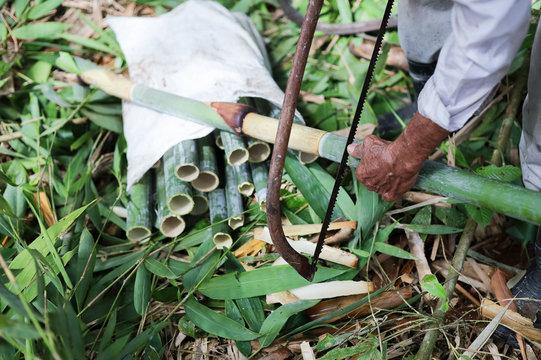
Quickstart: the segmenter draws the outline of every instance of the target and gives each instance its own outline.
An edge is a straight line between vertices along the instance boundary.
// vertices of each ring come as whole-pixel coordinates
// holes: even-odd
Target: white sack
[[[277,106],[281,107],[284,95],[271,76],[268,61],[262,40],[248,17],[242,14],[231,13],[219,4],[211,1],[190,0],[164,15],[154,18],[120,17],[109,17],[108,22],[116,34],[127,61],[132,81],[180,95],[204,101],[222,101],[235,102],[241,97],[258,97],[266,99]],[[183,140],[204,137],[213,129],[138,106],[128,102],[123,102],[124,132],[128,145],[127,153],[128,165],[128,188],[140,178],[172,146]]]

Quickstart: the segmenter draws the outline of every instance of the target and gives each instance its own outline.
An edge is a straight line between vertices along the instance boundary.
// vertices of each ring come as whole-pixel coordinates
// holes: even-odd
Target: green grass
[[[268,261],[277,257],[266,248],[251,257],[238,260],[230,250],[216,250],[212,241],[213,232],[207,215],[189,218],[188,232],[175,239],[165,239],[155,228],[149,240],[137,244],[126,239],[126,222],[115,209],[128,207],[126,188],[126,142],[122,134],[121,104],[117,99],[79,84],[69,72],[74,68],[68,53],[111,64],[118,70],[126,65],[112,31],[95,26],[89,13],[74,15],[73,19],[94,29],[91,39],[69,35],[70,28],[58,22],[68,9],[56,0],[41,1],[29,7],[29,1],[19,0],[12,2],[0,1],[4,11],[0,29],[2,57],[0,64],[0,267],[0,359],[156,358],[195,355],[201,342],[211,340],[207,353],[214,357],[228,357],[225,345],[231,344],[247,356],[259,357],[273,341],[285,345],[301,332],[316,339],[311,343],[318,357],[335,360],[361,354],[363,358],[379,358],[391,350],[412,358],[431,312],[417,294],[400,308],[360,317],[357,329],[349,319],[330,326],[309,320],[304,312],[318,301],[308,300],[284,306],[266,305],[264,294],[304,285],[303,279],[286,267],[269,267]],[[302,91],[324,97],[322,102],[300,101],[299,107],[308,125],[332,132],[350,125],[368,62],[355,58],[349,51],[350,42],[358,46],[363,40],[354,36],[319,36],[317,49],[308,64]],[[324,262],[315,280],[380,279],[377,284],[383,289],[397,274],[390,267],[391,261],[403,270],[408,263],[401,249],[400,231],[391,226],[375,226],[389,206],[348,176],[338,202],[339,213],[359,221],[358,231],[347,247],[361,257],[361,264],[372,265],[362,272]],[[298,173],[286,174],[282,205],[284,213],[292,224],[320,222],[323,210],[336,165],[326,161],[303,167],[291,156],[289,166],[315,181],[304,183]],[[228,8],[247,13],[268,40],[267,48],[277,82],[284,89],[299,27],[277,15],[273,1],[222,1]],[[379,64],[361,123],[376,123],[376,116],[411,101],[411,83],[406,72]],[[456,165],[490,175],[495,171],[490,168],[479,169],[491,156],[507,101],[505,97],[487,115],[468,140],[455,149]],[[493,215],[483,210],[458,204],[453,209],[425,207],[394,215],[394,219],[427,232],[463,228],[468,214],[485,226]],[[472,308],[463,297],[456,297],[436,351],[442,356],[457,352],[454,338],[458,333],[465,342],[476,323],[464,318]],[[343,22],[381,17],[385,2],[378,0],[365,0],[358,6],[343,0],[325,3],[321,21]],[[253,227],[264,225],[267,217],[251,199],[245,198],[245,225],[233,233],[234,249],[251,239]],[[506,225],[514,236],[525,242],[532,236],[527,224],[516,221]],[[176,0],[137,1],[160,14],[179,4]],[[507,164],[511,164],[521,130],[515,122],[511,134],[511,147],[503,154]],[[505,170],[509,181],[516,181],[516,167]],[[437,235],[423,235],[430,249]],[[513,84],[515,72],[505,79],[503,87]],[[375,255],[382,253],[398,257],[385,261]],[[254,274],[246,271],[241,262],[257,268]],[[514,69],[518,70],[525,53],[519,54]],[[387,40],[397,41],[397,32],[390,32]],[[317,334],[336,332],[317,341]],[[302,9],[306,2],[298,1],[293,3]],[[187,338],[176,344],[182,333]]]

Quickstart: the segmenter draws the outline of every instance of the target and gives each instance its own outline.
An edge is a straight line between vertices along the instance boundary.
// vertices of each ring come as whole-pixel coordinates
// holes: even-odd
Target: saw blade
[[[347,146],[352,143],[355,135],[367,95],[381,47],[383,39],[393,6],[393,0],[388,0],[376,41],[364,82],[346,144],[339,167],[336,174],[334,186],[330,198],[328,206],[312,261],[311,266],[311,271],[315,272],[318,259],[320,254],[335,205],[338,193],[347,164],[348,157]]]

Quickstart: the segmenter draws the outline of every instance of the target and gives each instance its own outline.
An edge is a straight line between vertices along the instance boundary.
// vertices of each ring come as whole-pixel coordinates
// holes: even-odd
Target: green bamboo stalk
[[[255,188],[253,182],[250,169],[248,163],[244,163],[238,166],[233,166],[233,170],[235,174],[235,177],[239,193],[245,196],[251,196],[253,193]],[[225,166],[230,166],[229,164]]]
[[[202,215],[206,213],[209,209],[209,200],[207,194],[195,189],[193,191],[194,208],[192,210],[191,214],[194,215]]]
[[[432,327],[428,329],[421,343],[421,345],[415,357],[418,360],[427,360],[431,359],[432,352],[439,334],[440,329],[443,325],[445,314],[443,310],[444,303],[450,300],[453,293],[467,254],[467,252],[473,239],[477,223],[471,218],[469,218],[452,260],[444,287],[446,292],[446,298],[438,300],[436,309],[432,315]]]
[[[270,145],[267,143],[260,140],[254,139],[249,137],[246,138],[247,148],[249,155],[248,161],[253,163],[257,163],[262,162],[268,159],[271,153]]]
[[[227,217],[227,209],[226,196],[223,188],[218,188],[208,194],[209,196],[210,218],[212,226],[213,241],[217,247],[217,248],[230,247],[232,243],[232,239],[229,233],[229,228],[226,221]]]
[[[267,166],[265,162],[259,163],[250,163],[251,173],[255,188],[256,196],[256,200],[258,201],[261,211],[266,211],[267,184],[268,180],[268,171]]]
[[[246,147],[242,138],[236,135],[229,132],[223,131],[220,134],[226,156],[227,163],[234,166],[238,166],[248,161],[249,157],[249,153]]]
[[[242,197],[238,190],[235,176],[235,172],[233,166],[225,166],[226,179],[225,190],[225,194],[227,206],[228,224],[232,229],[235,229],[242,226],[244,223],[244,210]]]
[[[140,241],[149,238],[151,231],[150,229],[152,225],[152,215],[150,210],[152,205],[151,200],[151,177],[148,171],[137,183],[132,186],[128,192],[128,211],[126,223],[127,231],[127,238],[132,241]]]
[[[474,205],[505,214],[515,218],[541,225],[541,192],[535,192],[514,185],[483,177],[454,168],[449,167],[441,163],[425,161],[418,178],[415,188],[445,196]]]
[[[177,215],[184,215],[190,213],[194,206],[194,202],[192,198],[192,189],[189,183],[178,179],[175,171],[176,166],[179,162],[178,152],[175,151],[175,146],[166,152],[162,158],[162,164],[165,181],[165,186],[167,201],[167,206],[171,212]]]
[[[165,175],[163,170],[163,166],[160,165],[156,170],[156,191],[157,195],[156,204],[156,218],[155,227],[159,229],[164,236],[173,238],[181,234],[185,228],[185,223],[182,217],[172,213],[167,206],[166,183]]]
[[[211,192],[219,186],[219,179],[217,173],[217,163],[213,145],[211,141],[211,135],[197,140],[200,159],[199,165],[200,171],[198,178],[192,181],[193,188],[202,192]]]
[[[414,188],[420,190],[427,191],[490,210],[515,218],[536,224],[541,226],[541,192],[536,192],[514,185],[487,178],[462,170],[450,167],[438,162],[428,160],[423,164]],[[346,138],[328,132],[322,138],[319,145],[320,155],[325,158],[339,163],[346,142]],[[358,159],[350,157],[350,165],[356,167],[359,163]]]
[[[477,205],[516,218],[536,224],[541,225],[541,207],[535,206],[541,202],[541,194],[518,186],[502,187],[494,180],[488,180],[479,176],[472,175],[465,171],[452,169],[443,165],[436,167],[429,163],[423,166],[416,188],[453,198],[466,203]],[[127,79],[80,58],[75,58],[80,70],[80,76],[87,83],[97,86],[109,94],[155,110],[184,118],[225,131],[233,131],[214,108],[205,103],[150,88],[143,85],[132,83]],[[294,125],[289,146],[293,149],[307,152],[334,161],[340,161],[347,139],[337,135],[299,125]],[[262,127],[261,124],[276,124],[278,120],[250,113],[244,117],[244,121],[241,126],[236,123],[246,135],[269,142],[275,139],[275,130],[269,131],[272,126]],[[459,184],[467,184],[468,190],[457,189],[457,178]],[[489,193],[498,195],[497,199],[485,197]],[[516,198],[527,199],[524,203],[513,200]],[[448,173],[452,173],[452,180],[445,178]],[[358,161],[352,161],[350,165],[354,166]],[[497,190],[506,190],[506,194]],[[318,141],[313,141],[314,136]]]
[[[199,174],[198,161],[198,154],[197,145],[195,140],[185,140],[173,147],[174,155],[179,162],[176,166],[175,171],[176,176],[181,180],[187,182],[193,181],[197,178]]]

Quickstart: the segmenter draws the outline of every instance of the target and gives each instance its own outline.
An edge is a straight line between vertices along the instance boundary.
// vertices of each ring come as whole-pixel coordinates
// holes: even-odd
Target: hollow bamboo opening
[[[199,176],[191,183],[193,187],[197,190],[204,192],[209,192],[214,190],[218,187],[219,183],[219,178],[215,173],[208,171],[200,171]]]
[[[221,136],[222,135],[217,134],[215,138],[215,143],[216,145],[219,149],[224,150],[224,147],[223,142]]]
[[[225,233],[216,233],[213,238],[213,242],[215,243],[217,249],[229,248],[231,247],[233,242],[231,237],[229,234]]]
[[[228,224],[230,228],[234,230],[244,225],[244,216],[242,215],[243,216],[232,217],[229,219],[228,220]]]
[[[176,194],[171,197],[169,201],[168,206],[170,211],[177,215],[184,215],[190,213],[194,207],[194,202],[191,197],[186,194]]]
[[[197,195],[193,196],[194,206],[191,213],[193,215],[201,215],[205,213],[209,210],[208,200],[203,196]]]
[[[148,238],[151,234],[150,229],[147,228],[142,226],[135,226],[128,229],[127,236],[129,240],[138,242]]]
[[[243,195],[247,196],[251,196],[253,193],[255,188],[253,184],[248,182],[244,182],[238,185],[238,191]]]
[[[267,160],[270,155],[271,152],[269,144],[262,142],[254,142],[248,146],[249,157],[249,161],[252,162],[256,163],[261,162]]]
[[[301,164],[309,164],[315,162],[318,158],[318,156],[314,154],[303,152],[299,152],[298,154],[298,158]]]
[[[195,180],[199,175],[199,168],[194,164],[190,163],[186,163],[186,164],[179,165],[176,170],[176,175],[180,180],[188,182]]]
[[[175,237],[179,235],[183,232],[185,228],[185,224],[184,220],[180,217],[175,215],[167,215],[162,221],[160,225],[160,229],[163,235],[167,237]]]
[[[238,166],[248,161],[249,157],[249,153],[247,149],[243,148],[236,148],[231,151],[227,156],[227,160],[229,164],[234,166]]]

